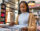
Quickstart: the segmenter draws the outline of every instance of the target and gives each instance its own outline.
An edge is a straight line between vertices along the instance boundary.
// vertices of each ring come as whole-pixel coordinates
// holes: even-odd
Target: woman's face
[[[20,6],[20,10],[22,13],[26,12],[27,8],[25,3],[21,3]]]

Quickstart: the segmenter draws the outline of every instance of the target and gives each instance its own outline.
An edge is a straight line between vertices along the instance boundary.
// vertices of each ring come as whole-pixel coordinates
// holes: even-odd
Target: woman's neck
[[[26,12],[21,12],[24,13],[28,13]]]

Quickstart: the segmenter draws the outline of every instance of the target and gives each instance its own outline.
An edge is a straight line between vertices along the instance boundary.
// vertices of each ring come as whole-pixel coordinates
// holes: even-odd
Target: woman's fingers
[[[33,27],[29,27],[27,28],[31,31],[35,30],[35,28]]]
[[[22,31],[28,31],[28,28],[24,27],[23,29],[22,27]]]

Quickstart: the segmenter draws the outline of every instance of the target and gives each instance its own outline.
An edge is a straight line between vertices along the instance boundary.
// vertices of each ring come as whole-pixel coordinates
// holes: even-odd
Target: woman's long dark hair
[[[29,8],[27,2],[23,1],[21,1],[19,5],[18,14],[21,14],[20,8],[20,4],[23,3],[25,3],[27,7],[26,13],[27,11],[29,14]]]

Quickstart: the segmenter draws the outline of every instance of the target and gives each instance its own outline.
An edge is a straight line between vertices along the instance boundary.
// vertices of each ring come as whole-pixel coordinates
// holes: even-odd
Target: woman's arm
[[[12,26],[16,24],[17,26],[18,22],[18,15],[15,22],[13,21],[11,21],[9,25]]]
[[[18,24],[18,20],[19,14],[16,19],[15,25],[16,24],[17,25]]]
[[[32,30],[32,31],[36,30],[36,20],[34,15],[32,14],[31,14],[30,18],[31,20],[29,28],[28,26],[29,30],[29,31]]]
[[[36,25],[36,20],[34,14],[32,17],[32,27],[34,27],[35,29]]]

